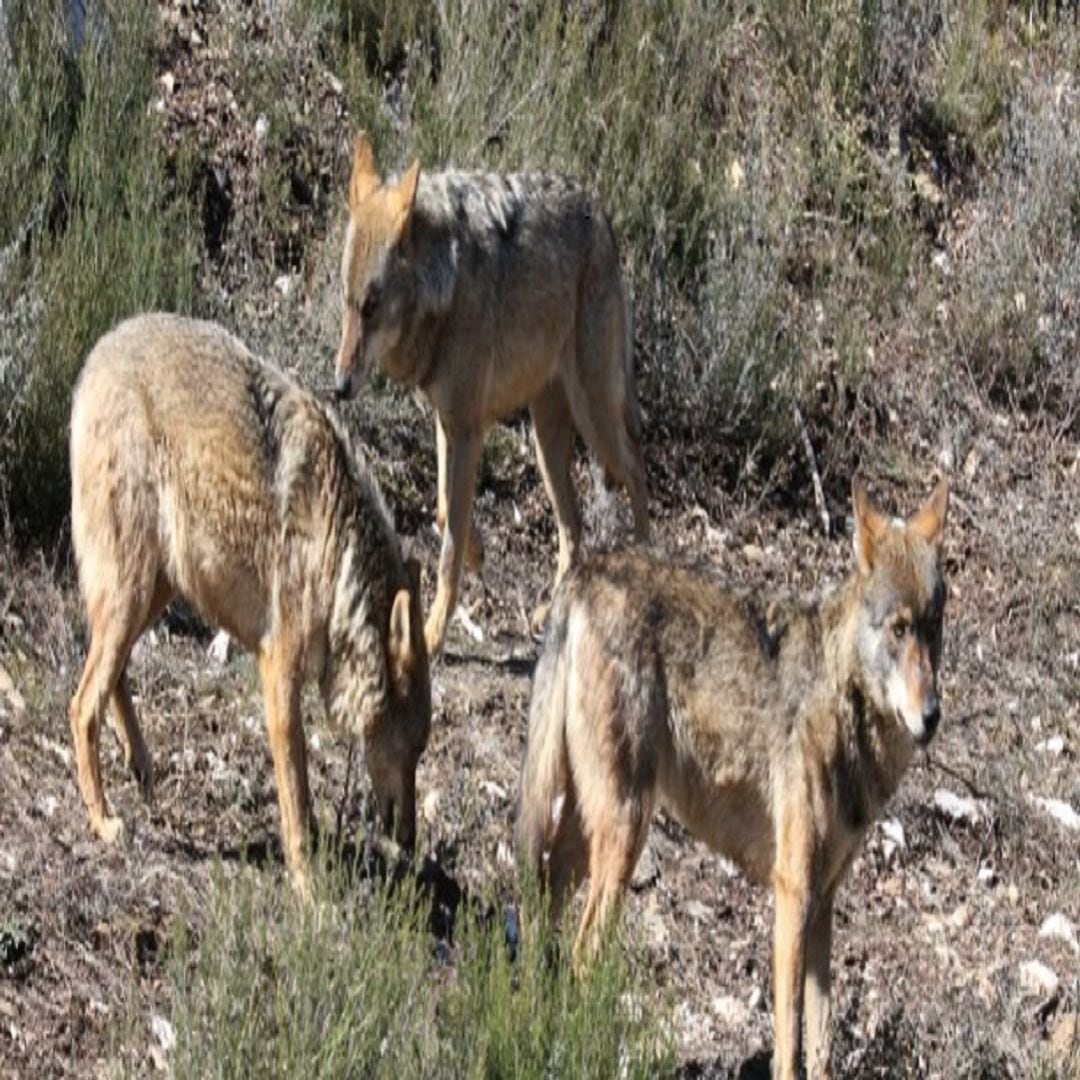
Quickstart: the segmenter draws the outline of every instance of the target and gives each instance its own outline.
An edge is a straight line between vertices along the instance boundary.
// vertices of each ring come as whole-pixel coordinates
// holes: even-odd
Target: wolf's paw
[[[125,829],[123,820],[117,816],[105,815],[92,822],[91,826],[92,830],[100,839],[109,844],[116,844],[124,839]]]

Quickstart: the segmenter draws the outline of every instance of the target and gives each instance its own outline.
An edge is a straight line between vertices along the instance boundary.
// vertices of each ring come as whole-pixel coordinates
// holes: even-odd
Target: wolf
[[[630,880],[659,801],[693,833],[739,865],[751,880],[775,889],[774,964],[775,1076],[796,1076],[805,1004],[807,1065],[810,1076],[830,1076],[829,965],[834,896],[868,828],[897,787],[916,748],[930,743],[942,717],[937,686],[946,593],[940,553],[949,496],[944,478],[921,509],[907,520],[886,518],[871,505],[861,482],[853,484],[855,569],[846,581],[816,598],[770,598],[751,590],[728,587],[706,569],[673,565],[641,549],[596,556],[569,570],[554,598],[545,643],[535,673],[518,809],[521,868],[547,885],[555,920],[569,894],[587,873],[591,881],[574,951],[576,965],[588,960]]]
[[[456,601],[464,560],[478,566],[483,548],[472,523],[476,473],[485,434],[493,423],[528,405],[542,478],[558,522],[557,582],[576,559],[582,524],[571,476],[576,429],[603,466],[608,483],[621,482],[628,490],[637,540],[646,540],[649,528],[640,412],[634,384],[631,326],[613,230],[604,212],[577,186],[557,175],[495,175],[454,171],[421,174],[418,159],[398,177],[382,180],[368,139],[362,132],[355,141],[341,275],[344,317],[336,365],[336,394],[348,399],[376,366],[397,383],[419,387],[435,411],[438,472],[437,525],[443,536],[436,593],[425,628],[429,655],[440,651]]]
[[[377,483],[332,411],[217,325],[164,314],[147,314],[121,323],[99,340],[85,362],[74,392],[70,429],[73,544],[89,629],[88,656],[68,712],[77,756],[78,781],[94,834],[110,842],[122,835],[123,822],[111,814],[103,791],[99,753],[101,721],[109,705],[125,761],[149,799],[153,788],[153,765],[134,712],[126,667],[133,644],[175,595],[185,597],[205,619],[224,628],[257,655],[279,802],[285,858],[299,890],[307,891],[311,817],[300,696],[305,680],[317,679],[330,720],[361,735],[380,815],[391,837],[407,848],[415,837],[415,770],[430,733],[431,695],[416,562],[405,562]]]

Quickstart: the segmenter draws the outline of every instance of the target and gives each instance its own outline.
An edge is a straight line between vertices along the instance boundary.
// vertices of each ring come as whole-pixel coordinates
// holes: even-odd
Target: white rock
[[[484,636],[482,628],[472,619],[471,615],[463,606],[459,606],[456,611],[455,616],[456,620],[460,623],[463,628],[478,644],[483,642]]]
[[[978,883],[991,888],[996,883],[997,879],[997,874],[993,867],[985,865],[979,868],[977,876]]]
[[[1056,756],[1063,753],[1065,746],[1065,741],[1063,737],[1058,734],[1036,744],[1036,750]]]
[[[906,840],[904,830],[901,823],[895,818],[881,820],[880,826],[886,837],[894,843],[897,847],[902,848],[906,847]]]
[[[232,639],[226,631],[220,630],[213,639],[208,649],[208,655],[212,661],[220,665],[225,665],[229,660],[232,650]]]
[[[72,756],[69,749],[54,740],[42,735],[35,735],[35,742],[42,750],[55,755],[66,768],[70,768],[72,764]]]
[[[485,793],[496,799],[501,801],[507,799],[507,793],[505,788],[493,781],[485,779],[480,781],[479,786]]]
[[[749,1010],[745,1004],[732,995],[720,995],[713,998],[711,1004],[712,1011],[725,1026],[732,1028],[741,1028],[747,1023]]]
[[[293,283],[293,277],[289,274],[283,274],[276,278],[273,284],[275,289],[283,298],[287,298],[291,291]]]
[[[981,813],[978,805],[974,800],[960,796],[946,789],[940,788],[935,791],[933,798],[933,804],[938,811],[951,820],[971,824],[977,824],[981,819]]]
[[[46,794],[40,796],[34,801],[37,808],[44,817],[48,819],[53,817],[59,805],[57,798],[51,795]]]
[[[734,158],[730,164],[728,170],[728,183],[729,187],[732,192],[738,192],[742,186],[745,175],[744,170],[738,158]]]
[[[268,119],[265,114],[260,114],[257,118],[255,124],[255,134],[257,139],[261,142],[265,140],[269,132],[270,124]]]
[[[749,543],[743,546],[743,556],[749,562],[756,563],[760,563],[764,561],[765,554],[762,548],[758,544]]]
[[[1080,830],[1080,815],[1074,810],[1070,804],[1058,799],[1032,796],[1031,801],[1066,828],[1073,831]]]
[[[172,96],[175,86],[175,75],[171,72],[167,72],[160,77],[160,82],[166,96]]]
[[[13,710],[17,715],[25,710],[25,700],[15,686],[12,678],[5,668],[0,664],[0,694],[6,695]]]
[[[881,820],[880,826],[885,838],[882,845],[883,853],[886,860],[890,860],[896,851],[906,849],[906,837],[901,823],[895,818]]]
[[[705,904],[696,900],[692,899],[682,904],[681,913],[696,921],[702,921],[709,918],[712,914],[712,910]]]
[[[1050,938],[1064,941],[1074,953],[1080,954],[1080,947],[1075,930],[1071,922],[1064,914],[1059,912],[1048,916],[1042,924],[1038,933],[1039,938]]]
[[[1028,960],[1020,964],[1020,984],[1023,991],[1029,994],[1050,997],[1056,997],[1060,984],[1058,977],[1048,966],[1037,960]]]
[[[171,1023],[164,1017],[158,1014],[151,1014],[151,1031],[163,1050],[169,1053],[175,1045],[175,1032]]]
[[[432,788],[424,798],[422,809],[423,816],[426,822],[430,825],[434,825],[437,820],[438,811],[440,800],[440,792],[436,789]]]

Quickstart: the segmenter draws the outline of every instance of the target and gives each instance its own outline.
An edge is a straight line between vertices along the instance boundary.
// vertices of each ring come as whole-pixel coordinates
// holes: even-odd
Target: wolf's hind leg
[[[112,692],[110,701],[114,724],[114,730],[123,753],[126,766],[138,782],[144,799],[149,802],[153,797],[154,775],[152,758],[145,743],[134,708],[126,669],[121,674]]]
[[[534,439],[544,485],[556,517],[558,533],[558,558],[555,582],[556,586],[576,557],[581,535],[581,517],[571,475],[575,433],[565,390],[560,382],[552,382],[531,404]]]
[[[550,902],[549,911],[552,927],[556,929],[561,919],[565,904],[584,879],[589,866],[589,848],[584,833],[575,790],[572,779],[566,793],[560,818],[551,842],[547,874]]]
[[[589,838],[589,865],[590,887],[574,949],[574,967],[580,971],[596,955],[603,940],[605,932],[617,912],[645,843],[651,816],[651,799],[634,799],[618,804],[613,804],[592,829]]]
[[[112,691],[110,699],[113,729],[121,748],[126,766],[138,782],[144,799],[148,802],[152,800],[154,787],[154,771],[152,758],[145,743],[133,704],[126,664]],[[133,641],[137,640],[146,629],[153,624],[164,610],[172,596],[172,590],[164,576],[159,576],[151,603],[141,626],[134,636]]]
[[[81,792],[89,814],[92,831],[107,842],[115,841],[124,830],[121,819],[111,815],[104,795],[100,764],[100,729],[106,706],[123,672],[132,646],[142,625],[141,613],[133,605],[131,597],[141,595],[136,587],[125,596],[101,599],[91,607],[90,647],[79,686],[69,708],[69,718],[76,750],[78,777]]]

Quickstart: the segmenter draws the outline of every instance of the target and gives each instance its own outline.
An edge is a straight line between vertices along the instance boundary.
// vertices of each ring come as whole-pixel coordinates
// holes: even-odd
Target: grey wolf
[[[452,171],[422,174],[417,160],[397,178],[381,180],[369,140],[362,134],[356,139],[349,190],[349,214],[342,261],[343,331],[335,368],[338,398],[348,398],[376,365],[393,381],[421,388],[435,410],[438,471],[437,524],[443,535],[436,595],[425,628],[429,653],[440,651],[456,602],[463,562],[478,563],[483,549],[471,522],[476,473],[485,435],[492,424],[527,405],[530,409],[539,464],[559,528],[556,583],[575,559],[580,542],[581,519],[571,477],[576,428],[604,468],[609,483],[619,481],[628,488],[637,539],[648,538],[648,513],[639,410],[634,385],[630,322],[613,231],[605,214],[585,193],[564,178],[548,175],[494,175]]]
[[[150,797],[154,770],[133,707],[125,666],[134,643],[177,594],[257,654],[280,809],[285,857],[298,887],[306,889],[310,805],[300,697],[304,680],[317,679],[329,718],[364,738],[367,764],[383,821],[400,844],[411,845],[415,828],[415,770],[430,727],[430,685],[420,606],[418,566],[405,563],[378,487],[359,452],[329,410],[217,325],[155,313],[123,322],[103,337],[89,354],[75,389],[71,419],[72,529],[79,579],[89,626],[88,656],[69,714],[77,755],[78,779],[94,833],[110,842],[124,831],[103,796],[98,737],[108,704],[127,765]]]
[[[519,841],[523,867],[548,887],[556,920],[568,895],[588,873],[590,885],[575,947],[575,963],[587,961],[630,880],[659,801],[696,836],[737,863],[752,880],[775,889],[774,966],[775,1076],[796,1076],[804,1004],[809,1075],[829,1075],[829,959],[834,895],[873,820],[896,789],[916,748],[930,741],[941,718],[937,684],[946,591],[939,554],[949,492],[943,479],[925,505],[907,521],[886,518],[872,507],[861,484],[853,485],[855,569],[846,582],[815,598],[773,598],[726,586],[706,569],[675,566],[641,550],[597,556],[571,569],[555,594],[544,646],[535,673],[520,794]]]

